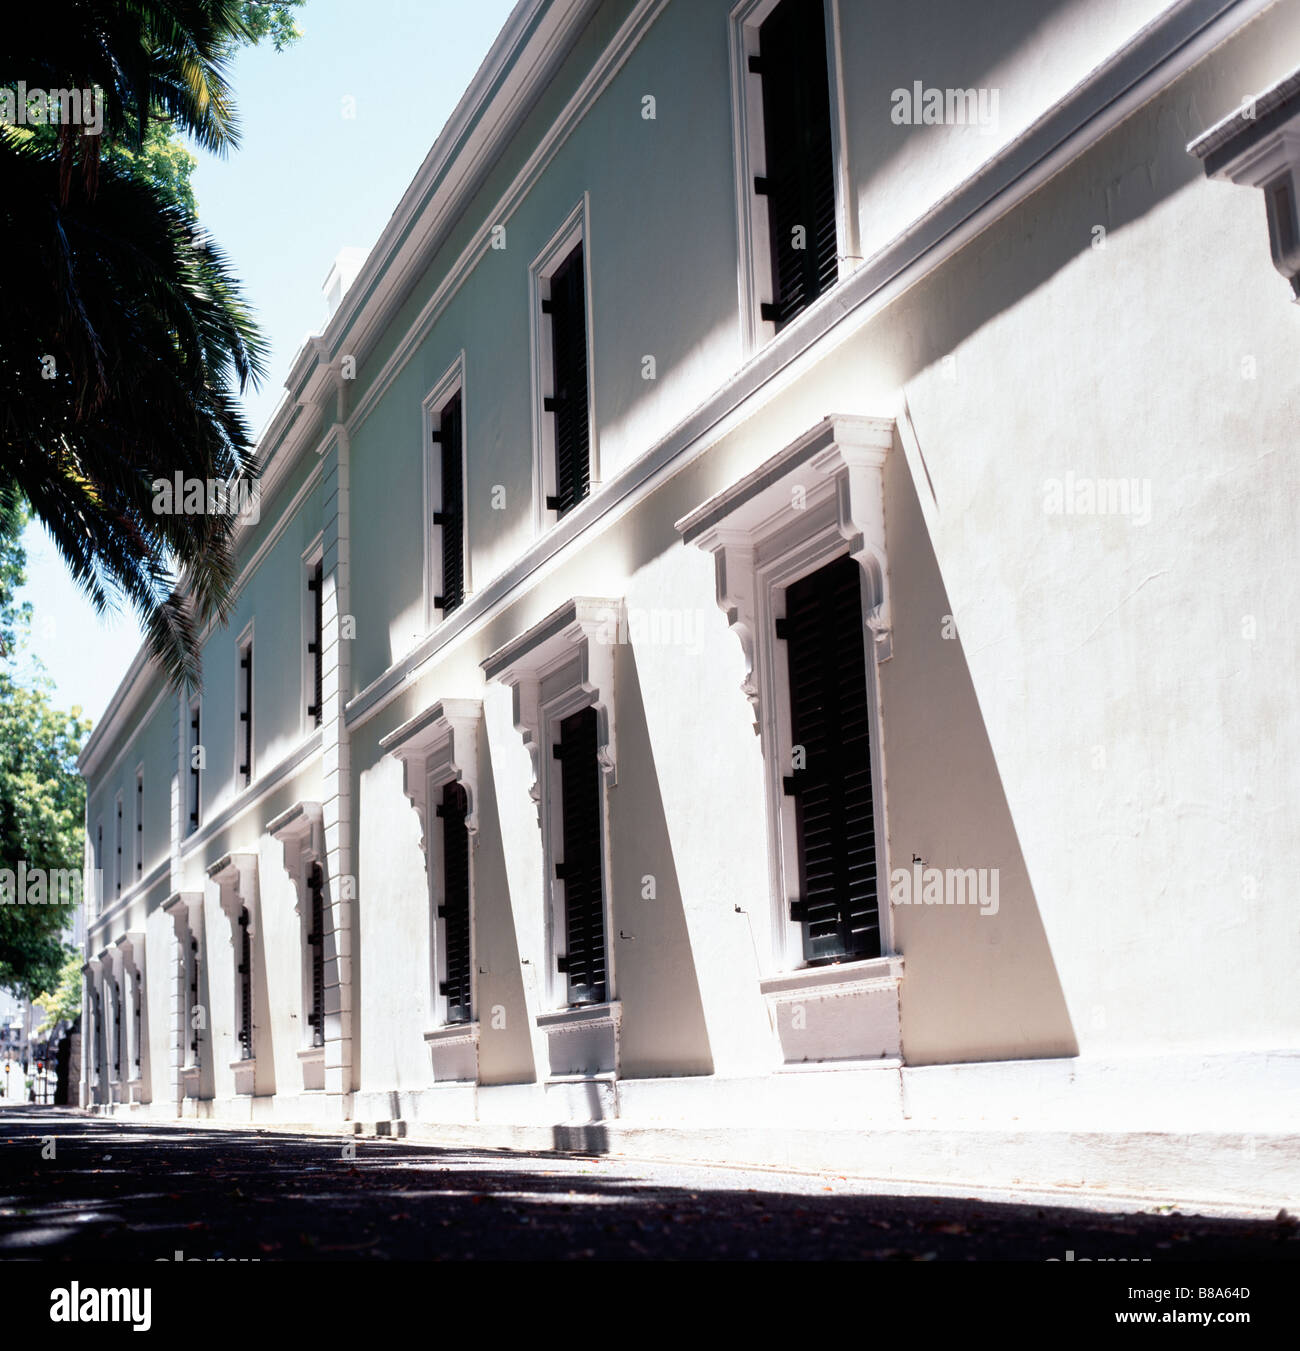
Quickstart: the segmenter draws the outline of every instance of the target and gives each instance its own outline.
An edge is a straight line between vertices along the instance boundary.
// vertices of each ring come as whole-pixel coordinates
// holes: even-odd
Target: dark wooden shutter
[[[94,1016],[95,1024],[94,1049],[96,1078],[102,1085],[106,1035],[103,1020],[103,1004],[102,997],[97,991],[94,997]]]
[[[311,993],[311,1007],[308,1017],[308,1023],[313,1029],[313,1046],[324,1046],[324,890],[323,871],[319,863],[313,863],[310,867],[308,877],[311,928],[307,936],[310,953]]]
[[[134,1016],[135,1029],[134,1044],[134,1063],[137,1073],[141,1067],[141,1008],[143,992],[138,973],[135,980]]]
[[[786,594],[786,617],[780,632],[787,644],[793,746],[803,748],[806,765],[784,781],[795,800],[801,895],[791,911],[803,924],[805,958],[811,963],[878,956],[881,952],[860,566],[847,555],[788,587]]]
[[[122,1004],[120,983],[115,981],[113,986],[114,1030],[114,1039],[113,1056],[115,1076],[120,1078],[121,1064],[122,1020]]]
[[[199,1002],[200,966],[197,939],[192,937],[190,942],[191,956],[191,975],[189,1013],[190,1030],[192,1034],[190,1044],[194,1064],[199,1065],[199,1030],[195,1023],[195,1015]]]
[[[555,866],[557,875],[564,883],[567,952],[560,968],[567,973],[570,1004],[602,1003],[606,996],[606,970],[599,775],[597,759],[597,715],[594,708],[587,708],[564,719],[560,725],[560,740],[553,753],[560,762],[563,860]]]
[[[457,391],[440,412],[440,426],[433,436],[440,448],[441,480],[441,507],[434,515],[434,524],[441,528],[442,579],[442,594],[434,598],[434,605],[446,614],[462,604],[464,596],[463,527],[463,475],[462,452],[463,421],[461,392]]]
[[[248,1059],[253,1057],[252,1036],[252,956],[249,912],[245,906],[239,914],[239,924],[241,933],[240,946],[241,955],[238,970],[240,981],[240,1027],[238,1037],[242,1058]]]
[[[242,724],[243,760],[239,771],[246,787],[251,781],[252,752],[253,656],[252,644],[248,643],[240,659],[243,687],[243,708],[238,715]]]
[[[201,772],[197,765],[194,753],[201,744],[201,722],[200,705],[194,704],[190,725],[192,734],[190,749],[190,778],[192,798],[192,804],[189,816],[191,831],[199,826]]]
[[[589,495],[589,469],[588,363],[583,246],[579,243],[550,278],[550,298],[542,307],[551,319],[554,393],[545,400],[544,409],[555,416],[555,494],[547,498],[547,507],[562,516]]]
[[[123,835],[124,831],[123,806],[120,795],[116,802],[116,817],[115,838],[116,860],[115,886],[116,894],[120,896],[122,888],[123,862]]]
[[[143,776],[137,776],[136,847],[136,864],[137,876],[142,875],[143,867],[143,807],[144,803],[143,794]]]
[[[321,726],[323,711],[322,687],[323,667],[323,563],[317,562],[308,583],[308,589],[312,599],[313,621],[313,637],[308,644],[308,652],[312,659],[313,685],[313,698],[307,709],[307,715],[313,719],[314,726]]]
[[[446,979],[440,985],[440,993],[447,998],[447,1021],[451,1023],[471,1021],[471,954],[469,878],[469,839],[466,824],[468,802],[465,790],[458,782],[448,782],[444,788],[442,802],[436,811],[442,822],[443,864],[443,899],[438,908],[438,918],[442,919]]]
[[[783,0],[759,28],[759,56],[751,61],[751,69],[761,77],[766,173],[754,186],[767,196],[773,280],[776,294],[763,307],[763,317],[774,320],[778,330],[836,282],[839,272],[827,51],[822,0]],[[794,229],[804,228],[804,249],[794,248]]]

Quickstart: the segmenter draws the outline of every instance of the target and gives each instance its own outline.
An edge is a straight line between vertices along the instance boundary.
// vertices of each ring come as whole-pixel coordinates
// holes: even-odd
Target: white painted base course
[[[1300,1052],[1233,1056],[1032,1061],[911,1068],[889,1063],[860,1069],[790,1070],[755,1079],[689,1078],[617,1081],[612,1075],[576,1076],[535,1084],[484,1086],[457,1082],[409,1091],[357,1093],[350,1100],[324,1093],[184,1102],[184,1119],[315,1129],[333,1126],[350,1133],[401,1136],[457,1147],[576,1151],[832,1172],[899,1182],[1057,1191],[1063,1196],[1116,1195],[1181,1203],[1207,1202],[1300,1209]],[[124,1114],[122,1107],[100,1108],[106,1114]]]

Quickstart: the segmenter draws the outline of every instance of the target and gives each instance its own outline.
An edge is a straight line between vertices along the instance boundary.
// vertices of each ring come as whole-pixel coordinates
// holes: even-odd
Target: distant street
[[[345,1157],[345,1139],[244,1130],[201,1130],[96,1121],[68,1111],[0,1106],[0,1257],[58,1259],[194,1257],[230,1260],[580,1258],[960,1260],[1121,1258],[1159,1262],[1216,1259],[1300,1258],[1300,1229],[1291,1221],[1215,1218],[1173,1213],[1116,1213],[1000,1201],[871,1194],[866,1184],[844,1178],[579,1156],[521,1155],[357,1139],[354,1158]]]

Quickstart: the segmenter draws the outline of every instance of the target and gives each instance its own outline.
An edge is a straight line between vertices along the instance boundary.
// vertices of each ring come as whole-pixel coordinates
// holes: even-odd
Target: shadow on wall
[[[479,827],[474,847],[474,957],[478,970],[475,988],[479,1029],[479,1083],[484,1084],[534,1083],[537,1078],[524,982],[499,819],[491,746],[484,721],[480,719],[478,735],[479,794],[478,811]],[[524,905],[537,906],[539,897],[525,897]]]
[[[620,1037],[620,1078],[635,1078],[712,1074],[713,1063],[697,974],[646,716],[634,650],[629,642],[618,649],[615,675],[619,746],[618,783],[609,796],[613,897],[609,908],[616,989],[623,1008]]]
[[[268,1015],[271,1008],[264,924],[259,913],[259,920],[254,931],[253,942],[253,1052],[255,1060],[255,1095],[270,1096],[276,1092],[274,1041],[274,1020]]]
[[[942,619],[953,612],[905,458],[896,446],[886,470],[886,513],[891,585],[908,603],[894,609],[894,656],[880,667],[883,755],[886,768],[890,880],[881,887],[881,903],[890,907],[894,947],[907,957],[901,1009],[903,1054],[909,1064],[1078,1055],[1078,1045],[959,633]]]

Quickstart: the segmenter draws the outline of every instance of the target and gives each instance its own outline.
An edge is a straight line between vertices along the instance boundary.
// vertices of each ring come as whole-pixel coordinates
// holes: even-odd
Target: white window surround
[[[774,300],[767,198],[754,192],[754,178],[766,174],[765,141],[760,77],[748,70],[749,57],[759,54],[759,29],[781,0],[740,0],[730,14],[730,54],[734,155],[739,251],[739,283],[743,345],[746,357],[775,336],[775,323],[761,318],[761,303]],[[859,261],[856,222],[852,208],[845,150],[847,126],[843,93],[844,82],[840,39],[839,0],[824,0],[837,232],[841,281]]]
[[[487,679],[500,681],[512,690],[514,724],[530,754],[534,779],[529,794],[537,805],[542,836],[546,915],[545,977],[542,993],[546,1006],[537,1023],[549,1046],[551,1077],[617,1069],[618,1001],[610,918],[612,893],[608,841],[608,791],[617,782],[617,745],[614,706],[614,652],[622,627],[622,599],[579,597],[572,599],[481,663]],[[569,1009],[567,980],[556,964],[565,947],[565,901],[563,884],[555,879],[555,862],[562,852],[562,810],[558,772],[549,748],[558,740],[560,721],[589,706],[597,715],[597,756],[601,780],[602,887],[605,907],[606,1003]]]
[[[556,522],[545,506],[547,497],[556,494],[554,416],[545,412],[542,399],[553,392],[553,357],[549,319],[542,314],[542,301],[550,298],[550,279],[576,245],[583,244],[584,298],[586,313],[589,470],[589,495],[594,494],[599,483],[600,467],[595,406],[595,359],[593,333],[592,275],[588,197],[586,193],[529,268],[529,296],[533,429],[533,501],[534,535],[539,535]]]
[[[180,986],[178,1004],[180,1023],[179,1073],[183,1096],[198,1097],[201,1055],[196,1055],[192,1042],[202,1043],[202,1032],[209,1029],[205,1026],[196,1035],[191,1023],[193,1009],[190,1002],[190,986],[195,956],[202,962],[204,951],[204,898],[202,892],[178,892],[169,897],[162,908],[172,919],[179,950],[175,974]],[[197,955],[191,945],[196,942],[198,946]],[[197,993],[201,1003],[201,987]]]
[[[120,790],[115,796],[114,855],[113,863],[114,875],[114,889],[115,897],[120,897],[123,891],[124,873],[125,823],[124,794]]]
[[[102,1062],[99,1056],[99,1050],[104,1034],[102,1026],[102,1000],[100,982],[100,963],[97,957],[89,957],[82,967],[84,986],[83,1006],[87,1009],[87,1022],[84,1034],[83,1065],[92,1103],[99,1100],[97,1095],[105,1086],[100,1070]]]
[[[145,1059],[148,1049],[145,1035],[146,1025],[143,1013],[145,1006],[145,970],[146,934],[139,930],[132,930],[123,934],[116,942],[124,981],[124,994],[129,1012],[126,1016],[124,1045],[127,1062],[127,1102],[144,1103],[148,1097],[145,1077]]]
[[[445,617],[433,607],[433,599],[443,592],[441,528],[433,526],[433,514],[442,507],[441,472],[441,450],[432,440],[433,432],[441,429],[441,411],[458,391],[461,396],[462,433],[461,437],[462,549],[462,570],[465,600],[472,594],[471,555],[468,537],[468,438],[466,382],[465,376],[466,358],[463,350],[423,401],[422,410],[424,516],[422,534],[424,554],[424,628],[426,633]]]
[[[138,883],[143,875],[144,842],[143,835],[143,797],[144,765],[142,761],[136,768],[134,779],[135,814],[132,857],[133,867],[133,882]]]
[[[444,873],[441,832],[432,826],[439,790],[455,781],[465,790],[467,806],[465,826],[469,837],[469,922],[472,974],[477,972],[475,953],[475,847],[478,828],[479,776],[478,738],[483,706],[479,700],[446,699],[419,714],[379,741],[381,749],[393,755],[403,766],[403,791],[418,815],[430,892],[431,943],[430,954],[430,1005],[435,1009],[438,1025],[423,1035],[430,1052],[435,1082],[477,1080],[478,1021],[447,1023],[447,1000],[438,990],[447,977],[444,930],[436,915],[441,902]],[[477,1016],[477,980],[472,978],[471,1007]]]
[[[97,916],[102,915],[106,907],[106,899],[104,895],[105,883],[105,873],[102,856],[103,836],[103,824],[101,816],[96,822],[96,829],[93,842],[90,846],[93,860],[92,866],[94,901],[93,913]]]
[[[861,565],[878,879],[889,877],[884,782],[876,666],[891,656],[890,599],[884,523],[883,470],[895,433],[892,419],[828,417],[751,473],[676,522],[684,541],[713,554],[717,601],[741,644],[747,664],[742,689],[751,704],[762,743],[768,822],[771,933],[775,936],[762,981],[787,1062],[878,1059],[878,1026],[894,1027],[893,1041],[883,1040],[884,1049],[897,1056],[897,987],[902,959],[892,953],[887,887],[879,888],[882,957],[826,967],[804,967],[801,925],[789,917],[789,900],[800,893],[794,806],[781,789],[792,751],[788,679],[783,649],[775,637],[776,620],[784,616],[786,587],[847,552]],[[780,1013],[791,1002],[819,1004],[846,999],[871,1005],[855,1020],[808,1015],[811,1034],[790,1038]],[[875,1009],[887,988],[886,1010]]]
[[[121,1102],[124,1097],[120,1058],[126,1050],[121,1031],[122,996],[121,991],[120,952],[114,945],[100,952],[97,959],[100,975],[105,1016],[105,1062],[109,1091],[109,1102]],[[114,1055],[114,1042],[120,1055]]]
[[[202,761],[196,778],[194,773],[193,760],[196,749],[202,746],[205,732],[202,696],[195,696],[186,700],[182,697],[182,754],[183,814],[181,838],[195,833],[203,826],[202,797],[203,764]],[[194,736],[193,722],[197,714],[199,724],[197,741]]]
[[[1208,177],[1263,189],[1272,259],[1276,270],[1291,283],[1294,300],[1300,301],[1300,173],[1300,70],[1296,70],[1234,111],[1187,146],[1188,151],[1203,162]]]
[[[300,615],[301,628],[299,649],[302,656],[302,679],[299,703],[300,731],[302,736],[310,735],[317,727],[316,721],[308,714],[307,709],[313,698],[315,673],[314,664],[317,659],[308,651],[308,644],[314,640],[314,602],[308,586],[316,566],[323,563],[323,534],[318,534],[301,556]]]
[[[300,1047],[297,1054],[303,1070],[304,1091],[324,1090],[325,1046],[313,1046],[314,1032],[306,1019],[312,1003],[311,956],[307,939],[311,922],[308,882],[308,873],[313,864],[320,863],[325,891],[324,907],[328,918],[329,901],[322,805],[317,802],[299,801],[267,824],[266,833],[282,845],[284,866],[295,891],[295,910],[300,922]],[[329,960],[327,946],[325,959],[328,972]]]
[[[255,734],[253,706],[255,702],[255,693],[246,711],[244,706],[246,685],[241,664],[246,651],[253,649],[254,633],[254,621],[250,620],[238,637],[235,645],[236,719],[234,739],[234,788],[236,796],[255,783],[256,777],[255,751],[253,738]],[[243,721],[237,715],[248,712],[249,730],[249,771],[247,785],[239,768],[244,762],[245,733]],[[254,651],[253,680],[257,680],[256,655]]]
[[[258,855],[251,851],[226,854],[207,869],[207,876],[217,886],[219,903],[230,924],[232,952],[234,1031],[237,1048],[239,1024],[241,1017],[241,978],[238,968],[242,957],[241,912],[247,908],[250,948],[257,930],[258,918]],[[251,1095],[254,1091],[256,1061],[252,1054],[247,1059],[233,1058],[229,1066],[235,1074],[235,1095]],[[253,996],[253,1027],[257,1021],[256,990],[254,985]]]

